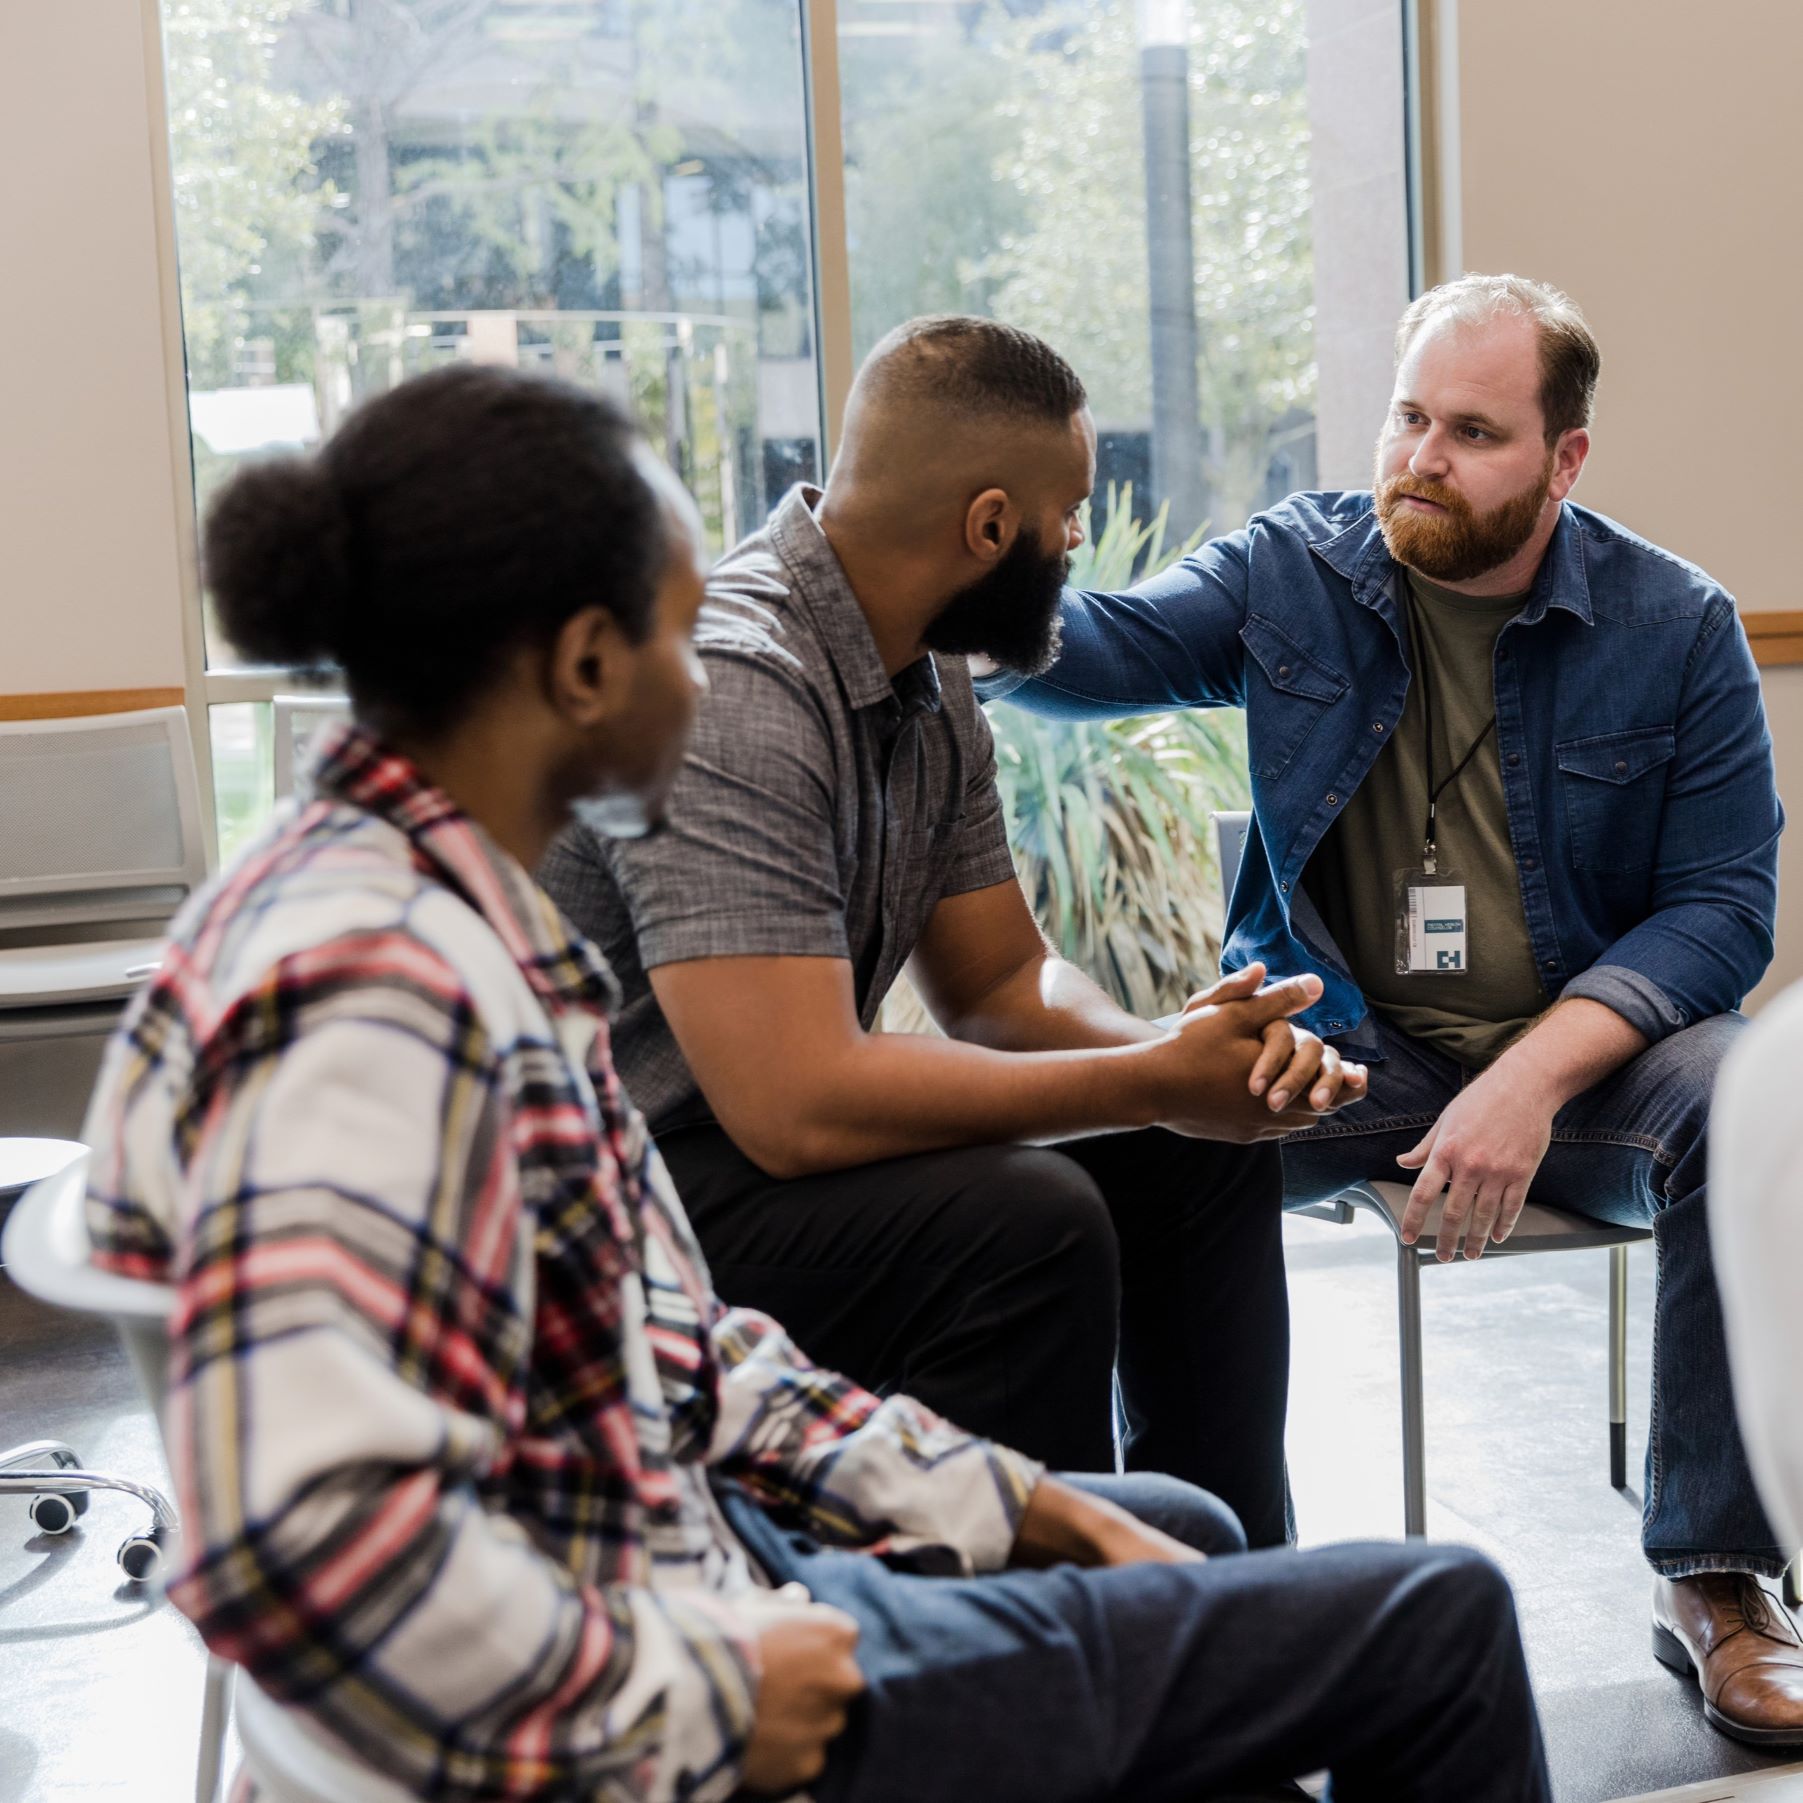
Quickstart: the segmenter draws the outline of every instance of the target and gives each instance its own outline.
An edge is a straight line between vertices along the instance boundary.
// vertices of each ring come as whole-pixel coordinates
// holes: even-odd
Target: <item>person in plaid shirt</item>
[[[248,467],[224,489],[207,523],[208,576],[231,642],[258,659],[340,664],[357,718],[324,747],[311,799],[292,806],[177,919],[161,968],[115,1036],[91,1112],[89,1222],[98,1264],[177,1286],[166,1424],[186,1537],[169,1591],[212,1649],[242,1669],[243,1797],[714,1799],[812,1790],[820,1800],[1191,1798],[1330,1766],[1340,1799],[1541,1799],[1550,1794],[1508,1588],[1476,1554],[1417,1546],[1246,1554],[1234,1520],[1206,1494],[1158,1477],[1063,1480],[895,1395],[882,1399],[812,1365],[770,1318],[718,1302],[679,1201],[609,1058],[612,975],[528,875],[579,801],[626,829],[653,827],[702,687],[690,640],[703,582],[694,506],[604,398],[514,372],[461,366],[413,381],[361,408],[317,456]]]

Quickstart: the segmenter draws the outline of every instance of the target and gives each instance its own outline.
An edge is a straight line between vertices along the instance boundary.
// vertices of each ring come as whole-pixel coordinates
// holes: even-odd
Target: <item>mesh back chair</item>
[[[1437,1201],[1415,1246],[1403,1244],[1399,1229],[1411,1185],[1374,1179],[1351,1185],[1333,1198],[1291,1212],[1347,1225],[1361,1209],[1375,1215],[1395,1240],[1400,1354],[1405,1532],[1414,1537],[1425,1533],[1425,1432],[1419,1275],[1423,1264],[1434,1263],[1433,1242],[1445,1201]],[[1647,1228],[1616,1226],[1529,1202],[1507,1242],[1485,1249],[1484,1258],[1607,1248],[1610,1256],[1608,1375],[1610,1483],[1619,1490],[1626,1484],[1626,1330],[1628,1245],[1653,1237]],[[1242,859],[1251,816],[1239,811],[1214,816],[1224,893],[1231,897]],[[1454,1262],[1464,1262],[1462,1248]]]
[[[161,937],[173,912],[205,878],[207,866],[197,780],[185,709],[178,707],[109,716],[0,724],[0,1014],[0,1134],[76,1137],[104,1045],[124,1001],[157,961]]]
[[[206,875],[197,781],[185,710],[178,707],[109,716],[0,724],[0,1038],[0,1132],[12,1143],[68,1140],[69,1160],[83,1151],[74,1142],[105,1043],[129,994],[156,965],[168,919]],[[141,1496],[152,1509],[152,1528],[120,1548],[120,1563],[135,1582],[155,1571],[160,1537],[173,1517],[166,1501],[154,1490],[83,1468],[74,1449],[59,1440],[38,1440],[0,1453],[1,1489],[15,1493],[30,1487],[32,1473],[50,1473],[57,1482],[31,1491],[30,1515],[41,1532],[71,1529],[95,1489],[121,1489]]]

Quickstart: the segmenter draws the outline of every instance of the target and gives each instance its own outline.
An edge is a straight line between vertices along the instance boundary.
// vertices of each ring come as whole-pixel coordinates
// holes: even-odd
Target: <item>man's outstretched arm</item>
[[[1243,530],[1211,541],[1131,590],[1115,593],[1066,589],[1061,608],[1061,645],[1057,662],[1044,675],[1028,678],[971,665],[981,700],[1008,699],[1038,714],[1067,719],[1122,717],[1177,708],[1242,705],[1244,699],[1243,648],[1239,635],[1247,614],[1249,534]]]

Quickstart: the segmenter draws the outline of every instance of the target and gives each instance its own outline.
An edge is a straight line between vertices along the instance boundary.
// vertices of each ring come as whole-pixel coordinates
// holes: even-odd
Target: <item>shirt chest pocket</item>
[[[1347,680],[1308,653],[1284,630],[1263,616],[1251,615],[1239,633],[1248,653],[1247,686],[1248,743],[1253,773],[1262,778],[1275,778],[1288,766],[1326,712],[1347,690]]]
[[[1568,828],[1569,850],[1573,868],[1598,873],[1645,871],[1655,860],[1663,811],[1668,767],[1675,754],[1675,736],[1672,727],[1638,729],[1563,742],[1554,746]]]

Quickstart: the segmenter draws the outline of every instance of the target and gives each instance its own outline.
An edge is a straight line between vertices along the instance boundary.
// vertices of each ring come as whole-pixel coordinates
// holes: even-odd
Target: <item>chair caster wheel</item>
[[[120,1547],[116,1555],[117,1563],[129,1581],[141,1584],[151,1581],[161,1568],[164,1556],[159,1537],[153,1532],[130,1536]]]
[[[33,1496],[28,1505],[29,1518],[40,1533],[53,1536],[67,1533],[72,1529],[87,1500],[85,1496],[78,1498],[69,1494],[53,1493]]]

